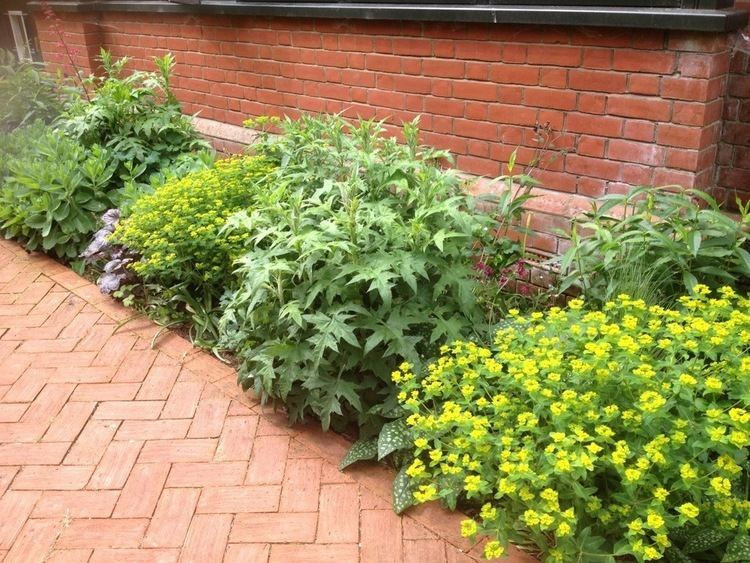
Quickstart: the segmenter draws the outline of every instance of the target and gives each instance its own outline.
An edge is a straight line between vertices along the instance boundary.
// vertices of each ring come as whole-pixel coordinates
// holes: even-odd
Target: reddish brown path
[[[389,471],[371,464],[341,474],[336,467],[348,444],[338,436],[323,433],[314,426],[289,428],[282,417],[262,407],[237,387],[233,371],[172,333],[159,333],[159,327],[99,293],[94,285],[44,256],[27,254],[14,243],[0,241],[0,559],[6,563],[57,562],[301,562],[466,562],[476,560],[470,546],[457,537],[459,517],[429,505],[400,518],[389,509]]]

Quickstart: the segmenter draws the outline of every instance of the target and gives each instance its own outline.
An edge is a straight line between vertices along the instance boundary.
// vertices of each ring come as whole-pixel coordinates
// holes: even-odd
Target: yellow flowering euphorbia
[[[682,297],[674,309],[651,306],[623,294],[597,311],[588,311],[582,299],[572,300],[568,306],[525,317],[515,314],[514,325],[498,332],[491,350],[466,341],[441,348],[442,357],[427,369],[427,376],[398,381],[415,439],[415,461],[409,470],[418,503],[438,497],[453,507],[460,498],[482,507],[476,520],[462,523],[463,536],[489,535],[484,553],[489,559],[502,556],[509,541],[535,545],[547,561],[579,561],[582,554],[629,555],[640,561],[659,560],[671,545],[670,533],[686,524],[732,529],[749,524],[747,499],[737,497],[733,486],[747,478],[748,447],[750,443],[750,361],[745,357],[750,345],[750,301],[723,287],[714,296],[705,286],[696,286],[693,296]]]
[[[142,259],[131,267],[146,280],[168,286],[187,282],[194,286],[215,286],[219,294],[224,288],[223,282],[234,268],[233,261],[243,252],[247,234],[235,233],[220,234],[228,218],[251,205],[257,196],[258,181],[273,170],[273,166],[263,158],[246,156],[218,160],[213,168],[192,173],[182,178],[168,181],[152,194],[140,198],[136,203],[130,216],[121,221],[113,236],[114,241],[127,246],[141,255]]]

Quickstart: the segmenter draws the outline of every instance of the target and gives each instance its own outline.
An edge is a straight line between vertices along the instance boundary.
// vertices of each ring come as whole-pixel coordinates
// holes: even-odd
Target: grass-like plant
[[[562,257],[561,266],[563,277],[559,291],[563,292],[572,286],[579,288],[588,299],[602,303],[623,293],[650,298],[655,302],[668,302],[700,282],[714,288],[724,285],[747,285],[750,281],[750,207],[740,205],[740,217],[735,218],[725,213],[710,195],[697,189],[684,190],[673,186],[662,188],[639,187],[624,195],[614,194],[603,197],[583,219],[575,223],[571,235],[571,246]]]

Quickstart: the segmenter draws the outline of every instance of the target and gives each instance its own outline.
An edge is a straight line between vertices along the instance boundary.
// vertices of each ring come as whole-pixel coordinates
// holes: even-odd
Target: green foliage
[[[165,287],[183,285],[200,295],[207,293],[217,299],[229,283],[232,261],[241,255],[248,235],[241,232],[223,234],[221,231],[228,217],[251,206],[258,196],[259,182],[274,169],[265,159],[254,157],[234,157],[219,161],[212,167],[172,179],[136,201],[129,216],[121,221],[112,237],[112,242],[126,246],[140,255],[142,259],[133,265],[133,270],[148,283],[157,283]]]
[[[37,120],[48,122],[57,116],[62,110],[62,96],[55,81],[43,72],[43,67],[42,63],[26,62],[19,62],[13,54],[0,48],[0,133],[6,133],[18,128],[28,125]]]
[[[571,247],[562,258],[561,266],[564,273],[560,293],[572,286],[580,288],[588,299],[602,303],[623,293],[642,297],[653,303],[668,301],[700,282],[714,288],[724,284],[747,284],[750,279],[750,254],[748,248],[750,217],[747,207],[741,208],[740,219],[736,220],[721,211],[715,200],[701,190],[682,190],[674,192],[664,188],[642,188],[633,189],[628,195],[609,195],[602,198],[585,220],[574,226],[571,236]]]
[[[204,140],[200,140],[189,119],[182,114],[180,106],[170,89],[170,78],[175,59],[170,53],[154,60],[158,72],[133,72],[123,77],[127,57],[115,61],[107,51],[101,50],[101,59],[104,73],[102,77],[92,76],[87,79],[87,86],[94,92],[91,101],[81,98],[74,102],[58,121],[59,127],[87,147],[99,145],[108,149],[116,165],[115,180],[144,179],[170,166],[183,154],[211,148]]]
[[[404,126],[405,145],[384,136],[382,126],[370,121],[351,126],[343,119],[335,116],[283,122],[283,134],[276,139],[265,137],[256,150],[279,165],[257,207],[229,221],[233,233],[248,234],[250,251],[237,262],[240,287],[227,299],[224,319],[225,343],[240,354],[240,380],[245,387],[253,386],[263,396],[284,400],[292,421],[311,413],[321,419],[325,429],[333,421],[341,425],[357,420],[365,435],[373,435],[383,422],[381,412],[396,405],[390,373],[405,357],[415,364],[434,354],[434,342],[481,328],[482,314],[475,302],[471,255],[472,240],[482,234],[490,219],[474,213],[474,200],[461,191],[455,174],[438,166],[447,154],[418,146],[416,124]]]
[[[31,131],[40,136],[32,138],[26,131],[16,136],[30,143],[20,156],[8,160],[7,167],[8,172],[0,188],[0,228],[5,236],[20,239],[29,250],[43,250],[62,258],[75,259],[87,244],[89,235],[96,230],[97,216],[113,204],[112,198],[106,190],[114,172],[109,152],[97,145],[87,149],[53,129],[34,127]]]
[[[744,544],[750,525],[750,476],[747,463],[750,440],[750,300],[723,286],[713,298],[707,286],[699,285],[672,310],[622,296],[599,309],[585,310],[581,299],[572,300],[566,309],[555,308],[516,319],[516,325],[499,331],[491,348],[459,341],[442,349],[443,354],[420,379],[407,371],[393,375],[403,389],[401,397],[415,440],[415,460],[406,471],[416,488],[414,497],[419,503],[438,498],[454,507],[459,500],[482,508],[476,519],[462,523],[464,536],[490,535],[484,554],[490,558],[499,556],[508,542],[536,545],[546,562],[609,561],[628,556],[640,562],[665,557],[674,561],[720,561],[718,550],[726,543],[729,557]]]

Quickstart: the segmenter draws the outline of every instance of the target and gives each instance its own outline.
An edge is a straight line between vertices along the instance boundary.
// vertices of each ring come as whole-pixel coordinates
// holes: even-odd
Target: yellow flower
[[[712,392],[718,392],[722,390],[723,384],[721,380],[715,377],[711,376],[705,380],[705,385],[706,389]]]
[[[419,438],[414,441],[414,445],[418,448],[422,449],[427,447],[428,443],[428,441],[424,438]]]
[[[647,523],[652,530],[657,530],[663,527],[665,523],[661,515],[657,513],[650,511],[647,518]]]
[[[700,511],[698,507],[691,503],[685,503],[677,508],[677,511],[687,518],[695,518],[699,515]]]
[[[487,543],[484,548],[484,557],[489,560],[490,559],[495,559],[500,557],[504,554],[505,550],[501,544],[498,541],[494,540]]]
[[[559,537],[565,537],[571,534],[572,530],[570,525],[565,522],[561,522],[557,528],[556,532],[556,536]]]
[[[715,477],[710,480],[710,485],[713,491],[719,495],[724,496],[730,496],[731,492],[731,482],[727,478],[721,477]]]
[[[466,519],[461,522],[461,537],[472,537],[477,534],[478,527],[475,521],[470,519]]]

